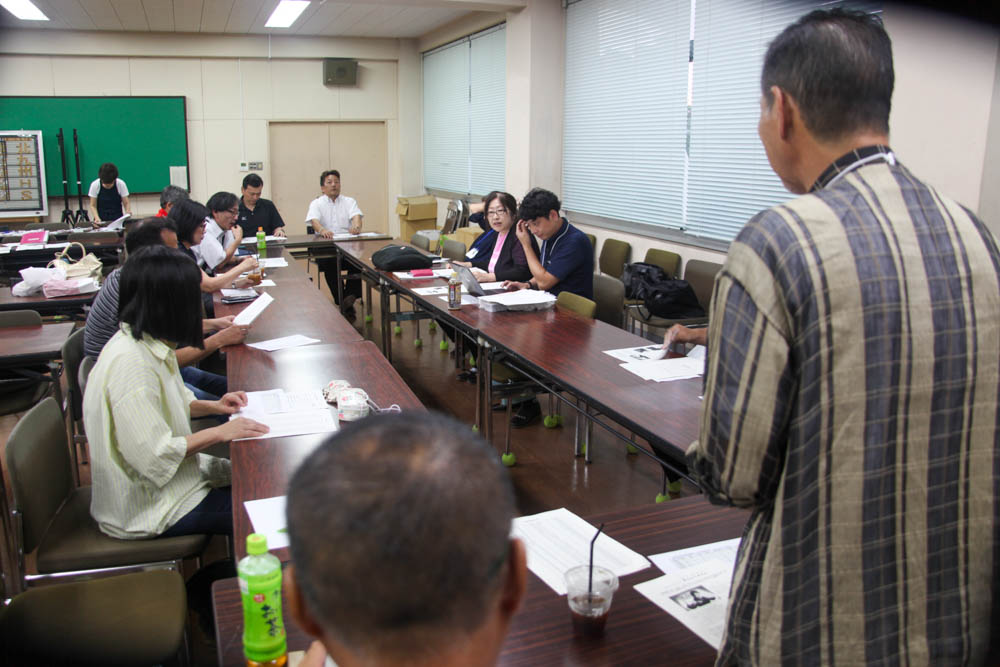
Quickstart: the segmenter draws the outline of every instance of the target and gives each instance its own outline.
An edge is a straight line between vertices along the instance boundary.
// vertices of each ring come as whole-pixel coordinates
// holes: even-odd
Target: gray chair
[[[0,327],[36,326],[40,326],[43,324],[41,316],[37,311],[31,310],[11,310],[9,311],[0,311]]]
[[[5,658],[12,664],[52,665],[57,664],[92,665],[149,665],[169,663],[177,657],[182,665],[187,661],[185,634],[187,599],[184,581],[178,572],[160,570],[134,573],[93,580],[47,586],[29,590],[13,597],[7,607],[0,606],[0,640]]]
[[[11,432],[6,447],[6,466],[13,491],[14,539],[16,545],[17,577],[26,587],[43,580],[82,578],[118,571],[142,569],[179,569],[184,558],[198,558],[208,542],[208,536],[200,535],[138,540],[122,540],[104,535],[90,514],[91,486],[74,487],[62,413],[52,397],[45,399],[22,417]],[[24,554],[36,552],[37,575],[28,575],[24,568]]]
[[[79,464],[78,447],[85,452],[86,442],[82,418],[82,392],[79,382],[79,367],[84,358],[84,327],[73,332],[63,345],[61,354],[64,374],[66,379],[67,391],[64,401],[63,411],[70,416],[68,432],[74,468],[78,470]]]
[[[631,248],[629,243],[615,239],[604,239],[598,262],[600,273],[621,279],[625,264],[629,261]]]
[[[451,239],[446,239],[443,244],[441,256],[458,261],[464,260],[466,255],[467,250],[465,244]]]
[[[430,242],[429,238],[425,235],[417,233],[412,236],[410,240],[410,244],[419,248],[425,251],[430,252]]]
[[[81,361],[78,370],[77,382],[80,388],[81,400],[85,393],[87,381],[92,370],[96,364],[96,360],[92,357],[86,356]],[[82,409],[81,411],[81,418],[82,416]]]
[[[593,281],[594,300],[597,305],[595,318],[618,328],[622,328],[624,315],[625,291],[624,285],[620,279],[605,274],[594,274]]]

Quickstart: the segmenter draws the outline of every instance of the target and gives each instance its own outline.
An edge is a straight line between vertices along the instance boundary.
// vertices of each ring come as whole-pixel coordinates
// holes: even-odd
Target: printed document
[[[263,268],[280,268],[288,266],[287,260],[283,257],[279,257],[275,258],[259,258],[258,264]]]
[[[238,325],[250,325],[275,299],[266,293],[262,293],[260,296],[234,318],[233,324]]]
[[[699,377],[704,373],[705,360],[688,357],[681,357],[672,359],[636,361],[621,364],[622,368],[639,376],[646,380],[662,382]]]
[[[564,573],[571,568],[589,563],[590,543],[599,529],[565,508],[561,508],[529,516],[516,518],[513,522],[512,535],[523,540],[526,545],[528,568],[560,595],[566,595]],[[594,544],[594,564],[611,570],[621,577],[649,567],[649,561],[643,556],[626,547],[602,532]]]
[[[248,405],[229,418],[246,417],[267,425],[271,429],[265,437],[270,438],[337,431],[338,427],[337,419],[324,399],[320,389],[297,392],[289,392],[279,389],[247,393]]]
[[[654,344],[639,347],[610,350],[605,350],[604,353],[622,361],[627,362],[651,360],[658,360],[662,357],[659,356],[662,351],[662,345],[658,344]]]

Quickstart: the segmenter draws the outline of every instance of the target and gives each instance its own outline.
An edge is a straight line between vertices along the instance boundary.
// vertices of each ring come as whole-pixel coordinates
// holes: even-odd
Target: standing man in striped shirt
[[[894,79],[890,41],[878,18],[836,10],[808,14],[776,37],[764,59],[759,133],[772,166],[790,191],[803,196],[754,216],[733,242],[713,295],[701,439],[688,450],[691,469],[712,501],[752,509],[737,561],[718,664],[983,664],[990,660],[990,630],[1000,626],[996,588],[1000,580],[1000,439],[1000,257],[994,237],[973,214],[914,177],[888,148],[888,120]]]

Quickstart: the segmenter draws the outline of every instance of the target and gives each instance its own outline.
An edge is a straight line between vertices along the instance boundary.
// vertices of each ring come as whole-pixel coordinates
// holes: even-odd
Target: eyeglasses
[[[487,217],[499,217],[509,212],[504,208],[499,209],[492,209],[487,212]]]
[[[230,209],[228,209],[228,212],[234,215],[238,215],[239,211],[239,207],[234,207]]]

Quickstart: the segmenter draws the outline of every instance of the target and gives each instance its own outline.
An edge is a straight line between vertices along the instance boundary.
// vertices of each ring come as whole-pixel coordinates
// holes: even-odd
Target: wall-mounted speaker
[[[331,86],[352,86],[357,84],[358,61],[351,59],[340,59],[328,58],[323,60],[323,75],[324,85]]]

